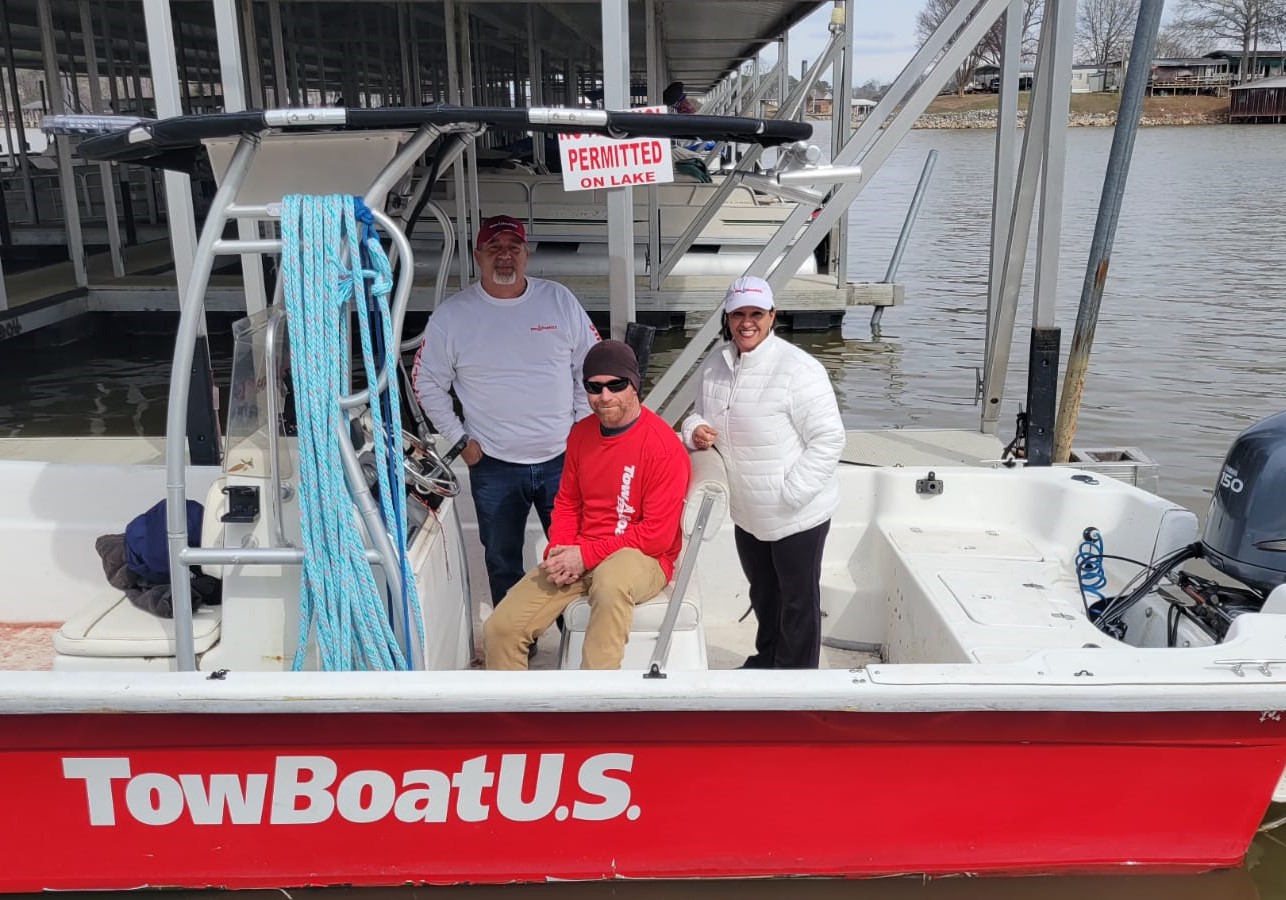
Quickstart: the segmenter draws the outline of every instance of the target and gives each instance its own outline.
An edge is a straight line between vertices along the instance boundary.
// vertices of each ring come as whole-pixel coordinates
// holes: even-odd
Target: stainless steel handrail
[[[302,548],[284,547],[263,548],[257,547],[225,548],[209,547],[185,547],[181,555],[181,561],[187,565],[297,565],[302,563],[306,552]],[[365,551],[366,561],[383,566],[383,561],[377,550],[369,549]]]
[[[195,251],[191,273],[181,299],[180,320],[176,337],[168,402],[166,432],[166,523],[172,584],[172,601],[174,617],[176,665],[181,672],[196,670],[190,578],[176,576],[185,570],[184,551],[188,549],[186,502],[186,423],[196,342],[204,319],[204,299],[215,257],[214,246],[229,219],[228,212],[246,176],[260,143],[258,135],[246,134],[239,140],[210,208]]]
[[[645,676],[649,678],[665,678],[663,669],[666,663],[679,610],[687,589],[715,500],[711,494],[707,492],[702,494],[702,501],[678,571],[658,636],[657,642]]]
[[[265,335],[266,349],[268,428],[268,441],[269,453],[268,468],[273,508],[274,542],[275,546],[289,546],[284,529],[284,512],[285,486],[280,474],[279,450],[280,414],[277,391],[279,386],[277,381],[276,336],[278,327],[283,314],[277,306],[278,313],[270,312]]]

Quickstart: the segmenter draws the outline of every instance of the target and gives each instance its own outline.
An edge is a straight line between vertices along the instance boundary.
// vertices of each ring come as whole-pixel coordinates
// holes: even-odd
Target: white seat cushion
[[[656,646],[670,596],[668,586],[652,600],[636,606],[629,639],[624,650],[621,669],[647,670]],[[667,670],[703,670],[708,668],[704,632],[701,627],[700,608],[685,599],[680,605],[665,666]],[[581,597],[571,603],[564,612],[565,631],[560,653],[562,669],[579,668],[590,612],[588,598]]]
[[[160,618],[135,606],[119,591],[110,588],[70,618],[54,636],[54,647],[58,654],[81,657],[172,657],[176,655],[173,620]],[[221,612],[219,607],[202,605],[193,615],[194,652],[199,657],[219,640]]]
[[[667,585],[654,599],[635,606],[631,632],[659,632],[669,603],[671,586]],[[587,627],[591,610],[588,598],[582,597],[573,601],[564,612],[564,623],[567,630],[575,632],[584,632]],[[674,631],[684,631],[696,629],[700,621],[700,614],[696,605],[686,600],[681,603],[675,625]]]

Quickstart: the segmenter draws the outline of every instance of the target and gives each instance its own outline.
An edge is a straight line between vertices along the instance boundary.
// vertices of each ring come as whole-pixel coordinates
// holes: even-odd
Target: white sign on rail
[[[674,180],[671,146],[669,139],[650,137],[615,139],[595,134],[558,134],[564,187],[567,192],[670,182]],[[666,106],[635,109],[631,112],[666,113]]]

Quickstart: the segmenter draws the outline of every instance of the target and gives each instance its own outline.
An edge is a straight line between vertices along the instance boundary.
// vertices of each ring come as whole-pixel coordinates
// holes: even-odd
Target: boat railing
[[[664,677],[664,670],[682,602],[685,598],[701,544],[705,538],[711,514],[716,502],[715,496],[709,492],[703,492],[701,503],[692,531],[688,539],[688,548],[682,559],[659,631],[656,645],[645,677],[656,678]]]

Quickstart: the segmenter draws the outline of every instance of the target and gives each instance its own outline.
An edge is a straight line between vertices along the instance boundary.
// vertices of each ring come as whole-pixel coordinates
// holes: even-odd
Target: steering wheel
[[[404,454],[404,474],[408,484],[418,493],[425,495],[436,494],[446,497],[456,497],[461,488],[458,478],[451,468],[451,463],[463,449],[466,442],[464,438],[443,457],[433,447],[424,443],[412,432],[403,430],[403,446],[410,451]]]

